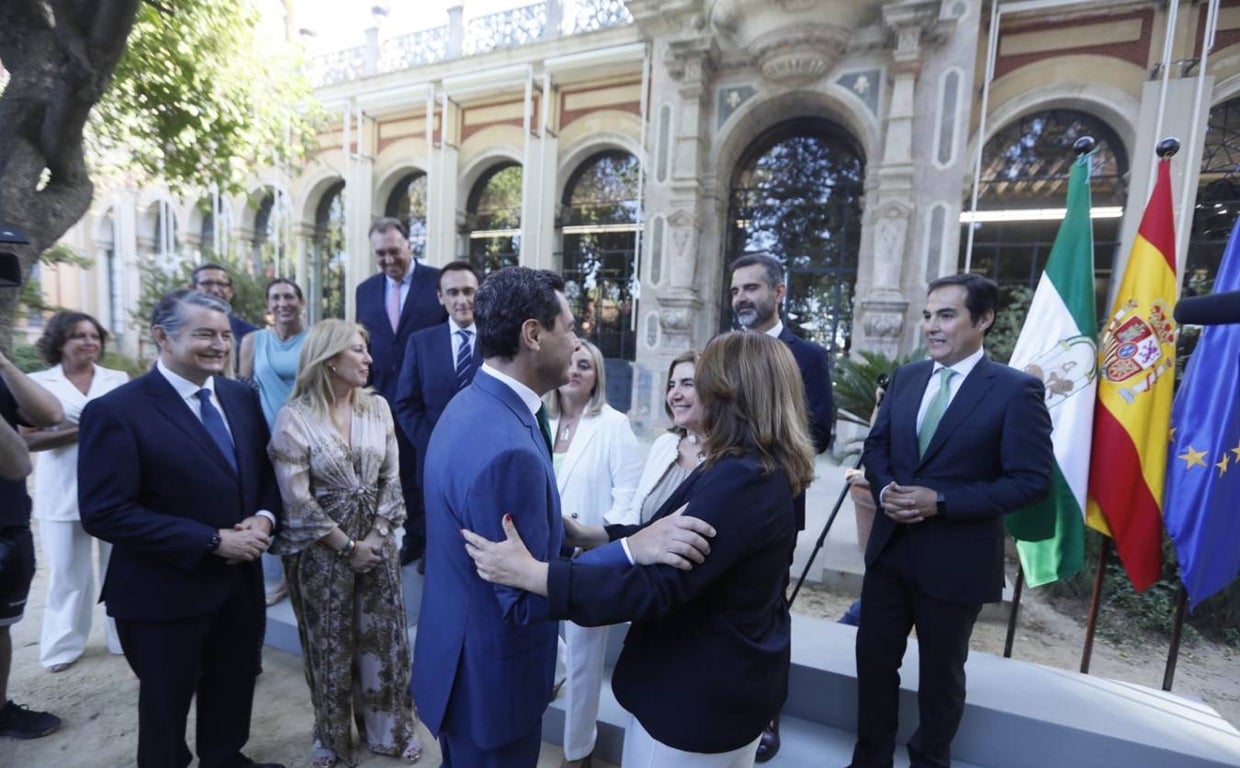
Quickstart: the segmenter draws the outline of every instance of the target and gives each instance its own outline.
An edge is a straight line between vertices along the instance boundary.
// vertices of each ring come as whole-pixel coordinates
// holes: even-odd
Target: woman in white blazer
[[[568,382],[546,397],[554,442],[553,459],[563,514],[587,525],[638,522],[630,513],[631,500],[642,468],[641,449],[626,416],[607,405],[602,352],[594,345],[582,339],[572,356]],[[596,725],[608,627],[589,628],[563,622],[566,651],[564,767],[589,766],[597,734]]]
[[[694,379],[699,352],[688,350],[675,357],[670,363],[666,385],[665,411],[673,423],[668,432],[655,440],[651,448],[625,518],[636,523],[645,524],[697,466],[701,459],[699,440],[700,426],[700,410],[694,385]]]
[[[42,452],[36,464],[33,517],[39,520],[42,552],[49,571],[49,585],[40,641],[40,663],[51,672],[64,671],[82,655],[88,638],[97,597],[92,564],[92,545],[97,543],[100,581],[106,569],[111,546],[86,534],[80,522],[77,491],[78,421],[85,404],[127,382],[128,374],[96,365],[104,350],[106,332],[94,317],[80,312],[62,312],[52,316],[36,346],[42,358],[52,367],[29,375],[31,379],[51,392],[62,404],[66,421],[54,428],[21,430],[31,452]],[[122,652],[112,618],[106,620],[107,646],[114,655]]]

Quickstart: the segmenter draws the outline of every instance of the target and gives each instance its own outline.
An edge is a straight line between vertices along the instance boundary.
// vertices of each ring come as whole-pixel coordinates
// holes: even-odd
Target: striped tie
[[[458,390],[463,388],[471,382],[474,374],[474,365],[471,344],[472,331],[461,329],[456,332],[460,339],[460,343],[456,358],[456,363],[455,367],[458,386]]]
[[[951,379],[955,372],[951,368],[945,367],[939,371],[940,378],[939,389],[930,401],[920,429],[918,434],[919,456],[924,456],[926,449],[930,443],[951,400],[950,383]]]

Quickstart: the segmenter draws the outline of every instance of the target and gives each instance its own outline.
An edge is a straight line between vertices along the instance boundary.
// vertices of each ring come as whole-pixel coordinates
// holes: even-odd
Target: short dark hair
[[[475,312],[480,354],[484,358],[496,357],[512,361],[519,349],[522,323],[530,319],[535,319],[548,329],[553,330],[561,309],[557,294],[564,291],[564,282],[560,275],[547,270],[536,270],[524,267],[506,267],[491,274],[477,292],[475,300]]]
[[[368,239],[376,233],[381,233],[393,229],[397,230],[408,241],[408,231],[404,223],[395,217],[383,217],[376,220],[370,227],[367,234]]]
[[[927,295],[940,288],[950,286],[961,286],[966,290],[965,304],[970,314],[971,323],[976,326],[987,312],[995,313],[998,299],[998,287],[995,282],[983,276],[970,273],[962,273],[938,278],[930,283],[927,289]],[[993,327],[993,323],[986,330],[987,334]]]
[[[733,274],[736,270],[756,265],[761,266],[765,273],[769,288],[773,289],[779,284],[784,282],[784,268],[782,263],[768,252],[750,252],[743,254],[731,263],[728,270],[729,275]]]
[[[42,335],[35,344],[41,359],[49,365],[58,365],[63,359],[63,349],[75,327],[82,321],[87,321],[94,325],[100,337],[100,357],[103,353],[108,334],[99,322],[92,316],[86,313],[75,311],[63,311],[55,314],[49,319]]]
[[[271,288],[277,285],[283,284],[291,286],[294,290],[296,295],[299,300],[304,301],[303,292],[297,283],[291,279],[282,277],[278,277],[269,281],[264,288],[264,297],[269,299],[269,293]]]
[[[448,272],[455,271],[467,271],[473,274],[480,287],[485,278],[478,269],[470,262],[463,260],[454,260],[440,267],[439,285],[437,285],[437,290],[440,286],[443,278]]]
[[[228,277],[231,286],[232,278],[230,271],[224,266],[214,262],[205,262],[194,269],[191,274],[191,284],[197,285],[200,273],[207,270],[214,270],[223,271]]]

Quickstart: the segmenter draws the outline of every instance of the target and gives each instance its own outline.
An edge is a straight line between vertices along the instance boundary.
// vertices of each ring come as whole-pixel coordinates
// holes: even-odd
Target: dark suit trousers
[[[237,565],[231,595],[219,609],[209,614],[168,621],[116,619],[117,629],[125,656],[140,682],[138,768],[183,768],[191,763],[191,755],[184,738],[191,699],[197,694],[197,723],[196,746],[201,768],[240,768],[251,764],[240,752],[248,739],[256,671],[254,650],[260,638],[260,589],[244,568]]]
[[[406,517],[403,527],[405,532],[404,547],[415,556],[420,556],[425,551],[426,539],[425,514],[422,499],[421,478],[416,476],[418,463],[414,445],[397,423],[395,427],[399,454],[399,469],[403,499],[406,510]]]
[[[908,745],[912,768],[944,768],[950,765],[950,747],[962,717],[965,700],[965,663],[968,653],[970,636],[981,605],[942,601],[925,594],[916,584],[906,532],[898,528],[875,562],[868,567],[863,581],[861,618],[856,641],[856,658],[858,678],[858,738],[852,762],[853,768],[889,768],[893,764],[899,701],[899,672],[911,628],[916,628],[919,647],[919,726]]]

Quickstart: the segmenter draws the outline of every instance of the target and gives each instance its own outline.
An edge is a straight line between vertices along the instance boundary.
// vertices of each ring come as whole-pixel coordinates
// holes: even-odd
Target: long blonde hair
[[[703,413],[702,419],[705,436],[702,446],[708,464],[730,455],[756,454],[767,472],[783,470],[796,496],[813,481],[814,450],[807,428],[807,411],[801,374],[786,344],[763,333],[741,331],[722,334],[709,342],[699,358],[695,372],[695,385]]]
[[[597,346],[586,340],[580,338],[573,354],[580,349],[585,349],[589,354],[596,378],[593,390],[583,412],[583,417],[590,417],[597,416],[607,404],[606,389],[606,379],[603,354]],[[562,406],[558,388],[548,393],[544,398],[550,418],[559,418],[562,412]]]
[[[315,324],[308,333],[302,345],[299,355],[299,369],[289,400],[304,399],[312,411],[321,416],[326,416],[335,399],[331,386],[329,365],[330,361],[353,344],[355,334],[360,334],[364,342],[369,343],[368,333],[362,325],[335,319],[325,319]],[[357,388],[350,393],[354,403],[365,403],[371,396],[368,388]]]

